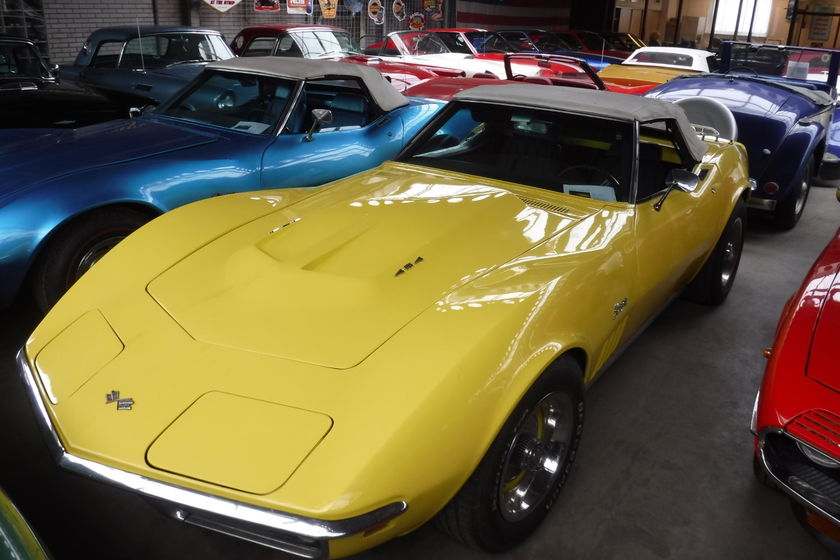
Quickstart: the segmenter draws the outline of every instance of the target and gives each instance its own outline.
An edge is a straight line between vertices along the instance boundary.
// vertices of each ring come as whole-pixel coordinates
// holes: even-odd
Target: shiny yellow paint
[[[613,64],[603,68],[598,73],[602,80],[626,86],[639,86],[664,83],[677,76],[685,74],[695,74],[699,72],[688,68],[673,68],[639,65]]]
[[[554,360],[573,349],[589,383],[619,348],[701,267],[748,182],[742,145],[711,142],[701,167],[709,170],[695,193],[671,192],[659,213],[651,201],[641,204],[610,203],[394,162],[316,190],[272,191],[229,196],[185,206],[150,223],[101,260],[50,312],[26,344],[26,353],[41,379],[63,377],[63,363],[45,357],[60,347],[68,362],[79,361],[88,348],[71,348],[65,329],[74,324],[73,338],[115,333],[125,348],[106,363],[91,362],[47,409],[69,453],[170,483],[244,502],[319,519],[344,519],[404,499],[410,508],[373,536],[358,535],[330,543],[333,556],[351,554],[418,527],[436,513],[463,484],[524,392]],[[246,398],[262,402],[269,411],[295,409],[333,421],[328,434],[317,443],[318,421],[292,454],[301,464],[285,482],[252,484],[253,466],[238,451],[213,450],[216,471],[196,477],[201,466],[177,452],[192,432],[207,437],[220,427],[206,411],[166,446],[165,460],[179,468],[156,469],[146,458],[149,448],[193,403],[217,394],[237,395],[236,430],[256,433],[249,445],[283,448],[289,430],[273,412],[248,418]],[[118,411],[102,401],[112,389],[135,400],[134,411]],[[292,464],[263,450],[281,474]],[[106,320],[78,323],[94,309]]]

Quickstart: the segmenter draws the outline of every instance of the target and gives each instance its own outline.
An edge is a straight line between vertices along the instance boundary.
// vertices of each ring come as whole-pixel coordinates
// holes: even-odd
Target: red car
[[[840,326],[840,229],[814,263],[798,290],[785,306],[779,322],[760,390],[757,396],[751,426],[755,439],[754,467],[756,475],[761,481],[778,488],[791,497],[801,520],[810,531],[840,543],[840,376],[835,345]]]
[[[387,77],[398,91],[402,91],[414,84],[439,76],[455,76],[464,75],[460,71],[428,65],[422,65],[399,62],[385,61],[378,57],[365,55],[349,32],[339,27],[324,25],[298,24],[267,24],[248,27],[241,30],[230,44],[231,48],[236,55],[244,57],[253,56],[279,56],[327,59],[371,66],[376,68]]]
[[[505,79],[497,79],[492,75],[481,77],[472,77],[436,78],[419,83],[407,89],[403,93],[408,96],[429,98],[447,101],[460,91],[481,85],[490,85],[523,82],[574,87],[595,90],[606,90],[620,93],[642,95],[656,84],[641,86],[627,86],[605,82],[599,76],[585,61],[576,58],[559,55],[520,53],[509,53],[504,56]],[[513,63],[527,61],[542,67],[561,64],[574,71],[535,76],[514,75]]]

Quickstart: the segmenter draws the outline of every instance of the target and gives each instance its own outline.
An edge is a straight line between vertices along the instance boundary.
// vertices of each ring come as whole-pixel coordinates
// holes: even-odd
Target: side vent
[[[394,275],[396,277],[401,275],[405,273],[411,269],[415,266],[423,262],[425,260],[421,257],[417,257],[413,262],[409,262],[404,265],[399,269],[398,269]]]
[[[561,214],[569,215],[572,211],[567,207],[563,207],[555,205],[541,201],[530,199],[520,197],[520,200],[529,206],[545,210],[556,213]]]

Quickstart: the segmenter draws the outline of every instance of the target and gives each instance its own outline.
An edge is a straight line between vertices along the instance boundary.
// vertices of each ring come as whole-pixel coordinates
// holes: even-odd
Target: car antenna
[[[145,68],[143,52],[143,46],[139,23],[139,18],[136,18],[136,25],[138,33],[138,40],[140,48],[141,70],[145,72]]]

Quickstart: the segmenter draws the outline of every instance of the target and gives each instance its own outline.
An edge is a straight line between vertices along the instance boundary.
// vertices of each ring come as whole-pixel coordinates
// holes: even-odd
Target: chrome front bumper
[[[818,466],[808,460],[795,448],[799,440],[783,430],[764,430],[759,436],[759,465],[769,476],[776,486],[801,505],[815,512],[840,528],[840,481],[837,473],[829,473],[827,469]]]
[[[161,502],[167,511],[178,520],[305,558],[328,558],[330,541],[363,533],[370,529],[380,527],[407,510],[407,502],[395,502],[365,514],[340,520],[323,520],[299,516],[228,499],[162,482],[85,459],[68,453],[59,438],[45,405],[24,351],[20,350],[17,356],[17,366],[35,411],[37,420],[50,451],[60,466],[81,475],[128,490]]]

